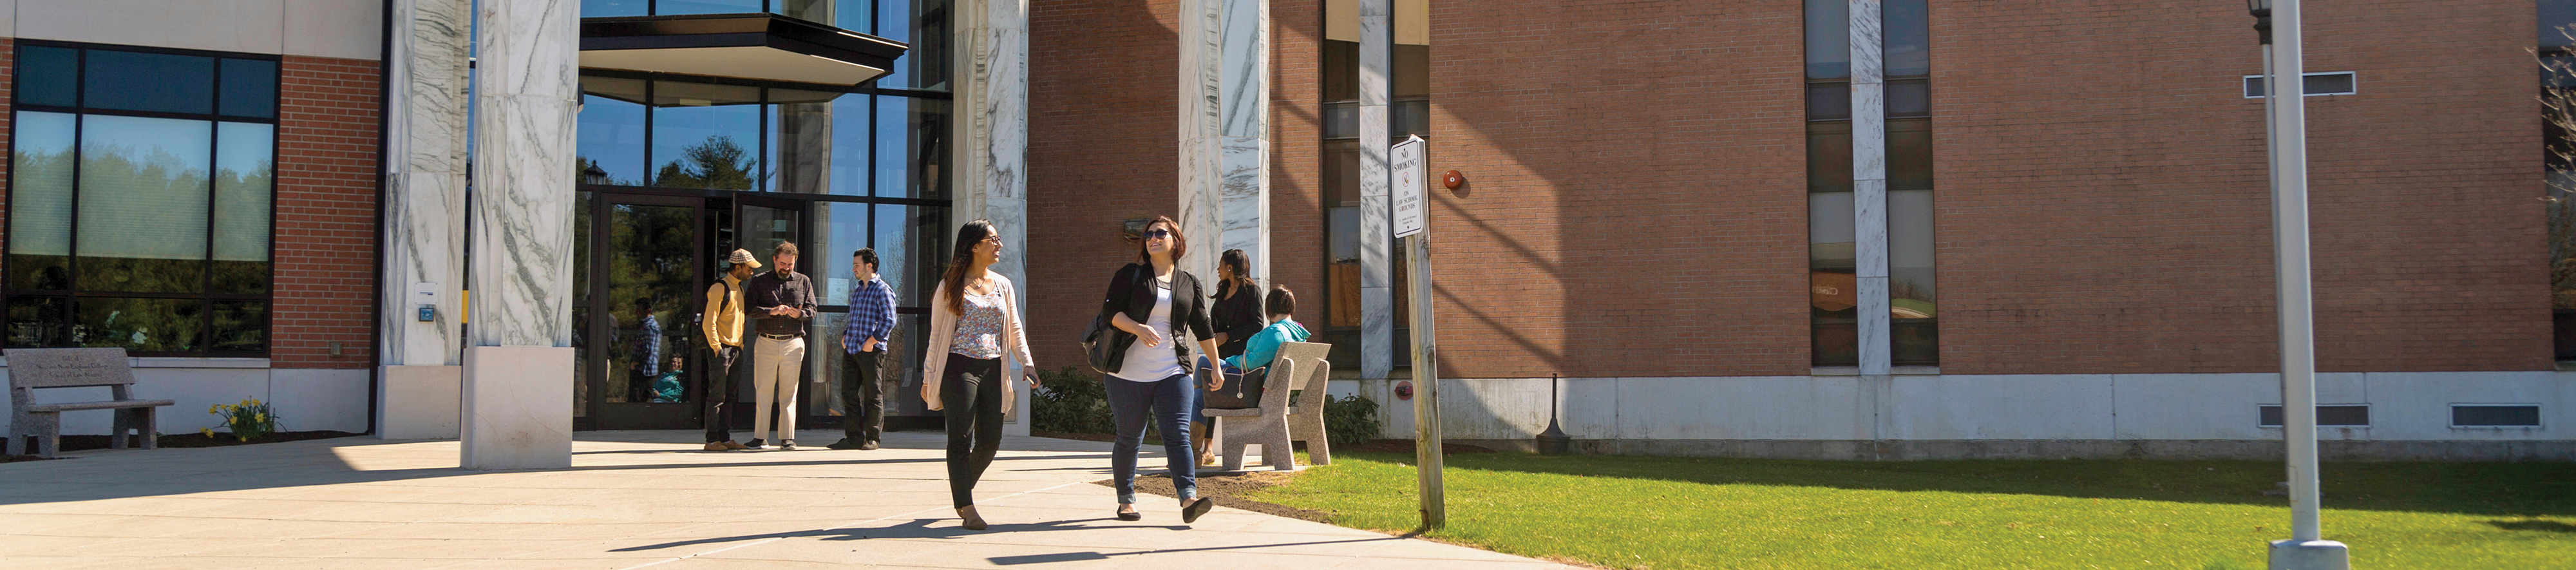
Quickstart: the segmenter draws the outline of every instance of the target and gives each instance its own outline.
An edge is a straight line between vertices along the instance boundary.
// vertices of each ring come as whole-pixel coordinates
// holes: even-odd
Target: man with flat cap
[[[742,332],[744,321],[744,282],[762,265],[752,253],[744,249],[735,249],[727,258],[731,270],[716,284],[711,285],[706,294],[706,306],[701,318],[702,332],[712,353],[709,362],[715,364],[703,372],[706,388],[702,393],[706,402],[704,410],[705,451],[748,450],[746,445],[732,441],[723,408],[732,396],[731,370],[742,354]]]

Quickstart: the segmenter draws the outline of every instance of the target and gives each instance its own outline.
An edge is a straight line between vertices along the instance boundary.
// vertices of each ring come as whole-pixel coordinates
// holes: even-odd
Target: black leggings
[[[973,506],[972,491],[974,486],[997,455],[1003,424],[1002,393],[1005,384],[999,359],[978,359],[952,353],[946,357],[940,393],[948,438],[946,457],[954,507]]]

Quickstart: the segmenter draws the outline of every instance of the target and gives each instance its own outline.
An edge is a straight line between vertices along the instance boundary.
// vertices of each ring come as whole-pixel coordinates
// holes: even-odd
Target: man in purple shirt
[[[889,286],[877,274],[878,258],[874,250],[862,248],[853,253],[852,275],[865,277],[863,281],[850,288],[847,319],[840,343],[844,351],[840,395],[844,410],[845,438],[828,446],[832,449],[874,450],[879,448],[884,424],[881,381],[889,347],[887,343],[896,321],[895,298]]]

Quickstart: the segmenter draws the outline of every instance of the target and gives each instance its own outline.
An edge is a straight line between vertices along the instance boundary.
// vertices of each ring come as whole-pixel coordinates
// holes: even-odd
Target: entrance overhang
[[[658,73],[830,85],[856,85],[889,73],[894,61],[910,47],[906,44],[775,14],[716,14],[700,15],[584,18],[581,23],[580,67]]]

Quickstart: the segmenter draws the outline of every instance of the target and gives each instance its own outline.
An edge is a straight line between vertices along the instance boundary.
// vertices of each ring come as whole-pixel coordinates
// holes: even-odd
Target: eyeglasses
[[[1144,233],[1143,236],[1148,239],[1166,239],[1173,235],[1171,231],[1163,229],[1156,229]]]
[[[983,239],[982,242],[993,243],[999,244],[1003,241],[998,235],[990,235]]]

